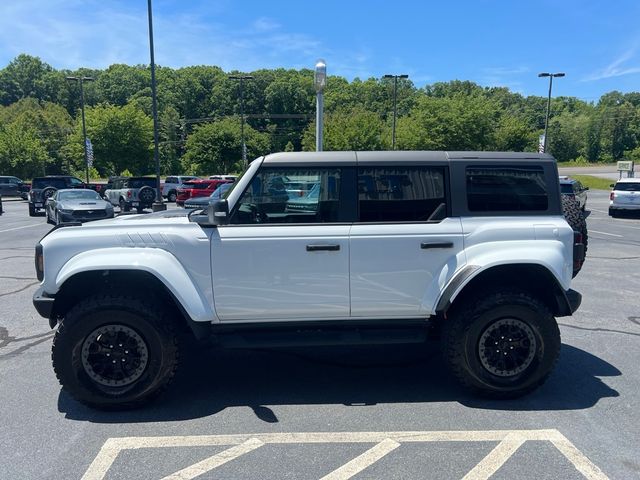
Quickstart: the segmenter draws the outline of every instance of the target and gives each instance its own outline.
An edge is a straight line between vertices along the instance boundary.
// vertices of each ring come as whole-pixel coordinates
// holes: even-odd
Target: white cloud
[[[583,78],[582,81],[595,81],[609,78],[622,76],[631,74],[640,73],[640,66],[624,66],[625,63],[630,60],[636,55],[638,48],[637,41],[636,44],[624,52],[606,67],[590,74]]]

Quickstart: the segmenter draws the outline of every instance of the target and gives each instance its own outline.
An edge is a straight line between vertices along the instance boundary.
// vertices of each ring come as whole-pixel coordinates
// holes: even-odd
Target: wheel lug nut
[[[127,354],[130,352],[127,350],[126,349],[124,353]]]
[[[114,360],[111,362],[115,364],[116,362],[116,360]]]
[[[124,362],[127,360],[123,358],[122,357],[121,361]]]
[[[123,345],[124,344],[119,344],[119,347],[122,347]]]
[[[106,356],[109,357],[110,355],[110,353],[107,353]]]

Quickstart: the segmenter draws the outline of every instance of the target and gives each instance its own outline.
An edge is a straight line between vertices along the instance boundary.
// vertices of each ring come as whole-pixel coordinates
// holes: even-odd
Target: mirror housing
[[[226,199],[216,200],[209,203],[207,211],[208,215],[208,220],[209,224],[218,226],[221,225],[227,225],[229,222],[229,208],[228,203]]]

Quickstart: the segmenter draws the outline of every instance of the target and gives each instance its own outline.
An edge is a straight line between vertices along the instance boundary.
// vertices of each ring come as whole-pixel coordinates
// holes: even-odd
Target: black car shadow
[[[213,415],[228,407],[247,406],[264,422],[275,423],[279,420],[266,405],[290,405],[337,404],[358,406],[375,404],[455,401],[472,408],[525,411],[586,409],[596,404],[600,399],[620,395],[597,378],[603,376],[618,376],[622,373],[612,365],[589,353],[564,343],[557,367],[545,385],[533,393],[520,399],[505,401],[487,400],[472,395],[457,385],[440,358],[438,344],[424,345],[369,347],[336,347],[307,350],[226,350],[208,349],[191,351],[184,360],[179,374],[171,388],[157,401],[140,409],[117,412],[104,412],[91,409],[75,401],[63,391],[59,394],[58,409],[69,419],[101,423],[154,422],[195,419]]]

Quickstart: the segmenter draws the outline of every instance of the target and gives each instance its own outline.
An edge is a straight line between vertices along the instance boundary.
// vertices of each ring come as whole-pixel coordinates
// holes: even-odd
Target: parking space
[[[455,456],[465,451],[468,464],[472,465],[467,473],[460,476],[466,480],[490,479],[527,442],[549,442],[576,472],[565,472],[567,465],[563,465],[552,474],[557,478],[570,478],[572,473],[578,473],[588,479],[608,478],[566,438],[556,430],[527,430],[521,431],[360,432],[287,433],[236,435],[109,438],[82,478],[86,480],[101,480],[108,477],[109,471],[122,453],[132,450],[142,451],[136,456],[144,456],[155,449],[173,450],[172,458],[181,456],[179,450],[197,447],[209,447],[209,455],[168,475],[151,473],[156,466],[165,466],[153,461],[151,469],[147,470],[148,478],[161,478],[165,480],[189,480],[212,472],[211,478],[230,478],[226,474],[215,475],[215,471],[229,462],[238,461],[243,462],[241,478],[265,478],[265,469],[278,468],[266,478],[320,478],[324,480],[345,480],[353,478],[397,478],[398,462],[406,472],[414,463],[420,464],[435,453],[442,457],[438,444],[445,444],[449,447],[445,455]],[[305,455],[296,455],[296,469],[281,460],[289,446],[308,447]],[[311,472],[307,460],[321,453],[330,460],[314,470],[333,469],[327,472]],[[533,463],[548,464],[554,452],[550,455],[535,455]],[[260,448],[263,455],[250,455]],[[466,451],[469,444],[479,448]],[[443,478],[452,478],[450,470]],[[332,452],[327,446],[335,447]],[[203,451],[195,456],[202,457]],[[313,452],[315,446],[320,452]],[[429,451],[435,445],[435,451]]]
[[[30,304],[37,283],[33,266],[33,246],[51,228],[42,217],[29,217],[25,201],[7,201],[0,222],[0,416],[0,448],[3,453],[2,478],[292,478],[470,478],[564,478],[640,478],[640,399],[640,375],[636,365],[640,339],[640,218],[610,218],[607,214],[607,192],[590,191],[588,204],[590,237],[586,265],[573,284],[583,295],[583,304],[575,316],[559,319],[563,341],[560,361],[548,382],[535,393],[519,400],[495,401],[476,398],[461,390],[445,370],[436,344],[427,346],[228,351],[187,349],[174,387],[156,403],[143,409],[125,412],[96,412],[78,404],[60,390],[50,365],[51,330]]]

